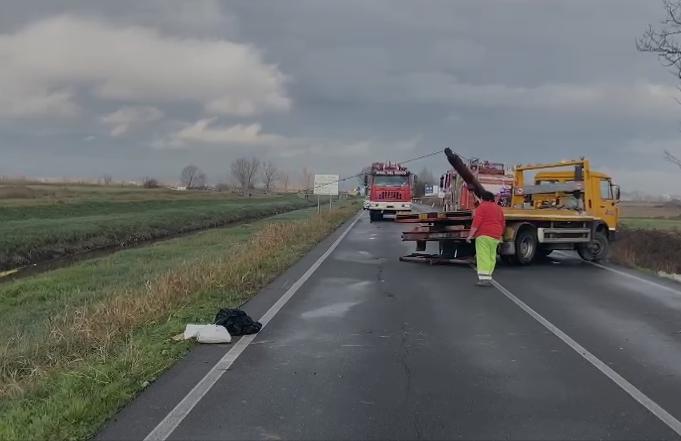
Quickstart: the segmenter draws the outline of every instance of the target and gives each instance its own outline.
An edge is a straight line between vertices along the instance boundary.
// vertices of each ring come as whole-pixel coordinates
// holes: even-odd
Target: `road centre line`
[[[494,287],[525,312],[533,318],[566,344],[611,380],[625,392],[637,401],[678,435],[681,436],[681,422],[606,364],[549,321],[495,280],[492,283]]]
[[[230,349],[191,390],[164,418],[143,440],[147,441],[165,441],[181,423],[192,410],[217,382],[256,337],[259,334],[251,334],[240,338]],[[286,304],[300,288],[315,272],[344,239],[360,218],[361,211],[336,240],[329,247],[283,295],[271,306],[259,320],[263,329]]]

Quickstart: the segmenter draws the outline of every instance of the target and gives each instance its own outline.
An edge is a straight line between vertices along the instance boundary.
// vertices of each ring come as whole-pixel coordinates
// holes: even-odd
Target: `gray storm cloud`
[[[190,3],[178,1],[50,1],[28,0],[5,5],[0,20],[0,147],[4,154],[0,174],[55,176],[108,173],[128,178],[150,175],[174,178],[187,162],[196,163],[217,181],[228,171],[230,161],[241,155],[267,156],[293,175],[303,168],[351,175],[373,160],[402,160],[450,145],[467,154],[513,163],[589,156],[597,167],[611,171],[624,186],[648,191],[681,186],[681,174],[662,159],[665,148],[681,155],[678,122],[681,116],[675,79],[654,58],[636,52],[634,42],[647,25],[662,18],[660,3],[646,0],[553,2],[516,0],[443,2],[435,1],[259,2],[202,0]],[[436,157],[414,167],[429,166],[437,173],[446,165]]]

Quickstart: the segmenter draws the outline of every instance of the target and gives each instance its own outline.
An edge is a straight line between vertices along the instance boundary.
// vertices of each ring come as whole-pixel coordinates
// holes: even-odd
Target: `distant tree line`
[[[240,157],[231,162],[227,178],[218,183],[213,187],[209,187],[207,175],[196,165],[190,163],[181,170],[179,178],[179,187],[188,190],[203,190],[211,188],[220,191],[238,191],[243,194],[251,193],[256,190],[270,193],[276,190],[287,192],[291,190],[291,180],[289,174],[280,170],[273,161],[262,161],[253,155],[252,157]],[[300,172],[299,183],[296,189],[306,191],[312,191],[314,178],[314,173],[304,166]],[[142,178],[142,187],[147,188],[156,188],[161,187],[160,181],[150,176]],[[98,180],[107,186],[113,182],[111,175],[104,175]]]
[[[214,189],[218,191],[238,191],[243,194],[251,193],[256,190],[268,193],[275,191],[288,192],[292,190],[312,192],[314,184],[314,172],[306,167],[302,167],[298,175],[291,178],[290,174],[283,171],[272,161],[262,161],[255,156],[238,158],[231,162],[229,170],[226,177],[213,186],[209,186],[207,174],[198,166],[194,164],[187,165],[180,170],[178,188],[188,190],[201,190]],[[159,188],[164,185],[157,179],[151,176],[146,176],[141,179],[141,185],[145,188]],[[114,181],[112,175],[106,174],[97,179],[99,183],[105,185],[112,185]],[[135,184],[131,180],[128,184]]]

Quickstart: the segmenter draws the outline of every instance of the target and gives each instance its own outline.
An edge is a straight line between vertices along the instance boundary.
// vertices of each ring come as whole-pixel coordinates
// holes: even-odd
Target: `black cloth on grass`
[[[258,333],[262,327],[261,323],[252,320],[244,311],[237,309],[231,309],[223,308],[216,314],[215,324],[218,325],[224,326],[232,336],[238,336]]]

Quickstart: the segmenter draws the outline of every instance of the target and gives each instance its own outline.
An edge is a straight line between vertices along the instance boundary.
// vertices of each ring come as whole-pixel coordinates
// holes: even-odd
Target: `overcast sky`
[[[663,160],[664,148],[681,155],[680,130],[681,113],[675,79],[652,55],[637,53],[634,42],[648,24],[662,20],[663,8],[658,0],[566,1],[404,1],[352,0],[334,1],[92,0],[74,1],[0,0],[0,175],[97,177],[109,173],[117,179],[133,179],[148,175],[173,180],[185,164],[195,163],[215,182],[225,179],[232,159],[248,154],[271,160],[297,180],[303,166],[320,173],[354,174],[370,161],[406,159],[450,146],[466,155],[510,163],[543,161],[588,156],[598,168],[611,172],[626,189],[661,193],[681,190],[681,171]],[[413,164],[417,170],[426,165],[438,173],[445,169],[443,156]]]

